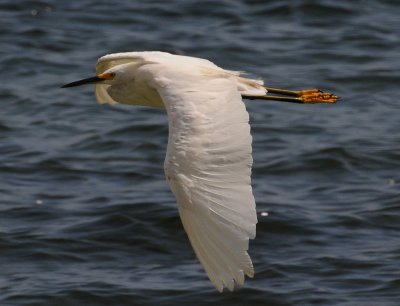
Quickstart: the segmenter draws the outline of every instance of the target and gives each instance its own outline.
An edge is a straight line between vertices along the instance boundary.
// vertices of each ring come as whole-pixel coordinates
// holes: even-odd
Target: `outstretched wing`
[[[163,84],[157,86],[167,110],[169,121],[169,136],[165,168],[165,172],[169,185],[177,200],[183,225],[195,252],[211,281],[220,292],[225,287],[233,291],[235,283],[243,284],[245,275],[252,277],[254,273],[252,262],[247,252],[250,239],[254,239],[257,220],[254,197],[252,193],[251,182],[252,151],[251,146],[252,139],[250,134],[249,117],[236,85],[236,80],[219,74],[193,75],[171,69],[164,78],[160,78]]]

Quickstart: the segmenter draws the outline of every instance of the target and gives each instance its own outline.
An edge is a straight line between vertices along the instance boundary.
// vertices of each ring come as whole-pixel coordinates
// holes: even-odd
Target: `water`
[[[80,1],[4,1],[0,2],[1,77],[0,92],[0,305],[8,305],[289,305],[400,305],[400,151],[399,88],[400,6],[398,1],[202,1]],[[207,58],[228,69],[246,71],[265,80],[271,87],[318,88],[337,93],[343,98],[339,104],[306,106],[273,102],[247,101],[254,139],[253,183],[259,217],[257,237],[249,246],[257,274],[234,293],[220,294],[214,289],[196,260],[180,223],[174,199],[166,184],[162,168],[168,132],[165,111],[140,107],[96,105],[91,86],[74,90],[59,89],[60,85],[93,74],[95,62],[102,54],[134,50],[158,50]]]

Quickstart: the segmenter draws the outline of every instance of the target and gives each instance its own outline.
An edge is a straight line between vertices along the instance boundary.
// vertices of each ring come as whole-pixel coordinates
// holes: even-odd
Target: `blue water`
[[[182,1],[24,1],[2,0],[0,6],[0,305],[240,305],[400,305],[400,69],[400,5],[398,1]],[[109,52],[157,50],[206,58],[227,69],[245,71],[264,80],[270,87],[317,88],[337,93],[343,99],[335,105],[299,105],[277,102],[245,101],[251,118],[254,154],[253,184],[259,218],[256,240],[251,241],[250,251],[255,267],[255,276],[234,292],[217,293],[197,261],[182,228],[174,199],[166,183],[162,169],[168,133],[166,116],[163,110],[140,107],[96,105],[91,86],[68,90],[58,88],[65,83],[93,75],[96,59]]]

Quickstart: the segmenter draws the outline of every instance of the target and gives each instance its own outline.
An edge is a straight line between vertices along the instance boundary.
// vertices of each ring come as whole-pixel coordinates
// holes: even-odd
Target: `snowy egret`
[[[197,257],[204,268],[210,280],[221,293],[225,287],[233,291],[235,284],[243,284],[245,276],[253,277],[254,273],[253,265],[248,253],[249,239],[255,238],[257,218],[251,183],[252,150],[249,117],[241,98],[274,100],[301,103],[336,103],[337,96],[315,90],[291,91],[264,87],[262,81],[243,77],[239,72],[225,70],[204,59],[175,55],[163,52],[128,52],[105,55],[98,60],[96,68],[96,76],[64,85],[63,87],[71,87],[91,83],[95,83],[95,96],[99,103],[118,103],[162,107],[166,108],[169,121],[169,133],[167,151],[164,166],[166,178],[178,204],[179,212],[185,230]],[[277,96],[267,95],[267,92],[281,95]]]

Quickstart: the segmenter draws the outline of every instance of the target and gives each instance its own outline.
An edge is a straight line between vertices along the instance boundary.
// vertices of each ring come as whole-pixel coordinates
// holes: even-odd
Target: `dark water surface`
[[[21,1],[2,0],[0,4],[0,103],[0,305],[311,305],[400,305],[400,1],[393,1],[105,1]],[[259,217],[257,237],[249,246],[257,274],[236,292],[220,294],[214,289],[197,261],[181,226],[174,199],[166,183],[162,169],[168,133],[164,110],[124,106],[98,106],[90,87],[68,90],[58,88],[64,83],[92,75],[97,58],[103,54],[134,50],[158,50],[207,58],[228,69],[244,70],[265,80],[270,87],[317,88],[335,92],[344,98],[339,104],[306,106],[273,102],[247,101],[254,138],[254,160],[253,183]],[[267,210],[269,217],[260,216]]]

